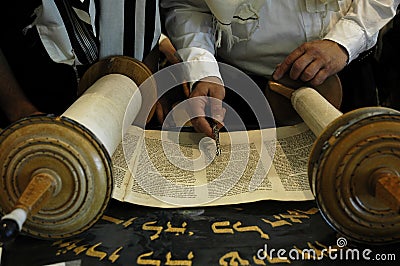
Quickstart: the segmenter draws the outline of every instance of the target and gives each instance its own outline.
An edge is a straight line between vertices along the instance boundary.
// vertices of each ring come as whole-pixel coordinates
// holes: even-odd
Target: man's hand
[[[188,110],[189,114],[194,117],[191,121],[193,126],[197,132],[201,132],[205,133],[209,137],[213,138],[213,134],[212,129],[209,123],[206,119],[206,112],[207,114],[206,108],[211,111],[210,116],[220,124],[219,127],[222,127],[222,122],[224,118],[226,110],[222,106],[222,101],[225,97],[225,89],[220,79],[216,77],[207,77],[202,79],[195,84],[194,88],[189,97],[193,98],[190,105],[191,110]]]
[[[159,44],[159,48],[160,52],[164,54],[165,57],[170,64],[175,64],[181,62],[180,58],[176,55],[176,50],[175,48],[168,37],[165,37]]]
[[[189,97],[189,93],[185,93],[186,90],[189,90],[186,82],[182,84],[174,87],[170,89],[163,95],[159,98],[156,104],[156,112],[157,118],[159,123],[165,127],[176,127],[175,122],[176,121],[166,120],[165,119],[174,106],[185,100]]]
[[[337,73],[345,67],[348,59],[348,54],[345,48],[335,42],[328,40],[315,40],[317,41],[306,42],[290,53],[282,63],[278,65],[274,72],[273,77],[276,81],[282,78],[285,73],[289,71],[289,75],[291,79],[296,80],[300,78],[302,81],[307,82],[314,86],[322,84],[328,77]]]

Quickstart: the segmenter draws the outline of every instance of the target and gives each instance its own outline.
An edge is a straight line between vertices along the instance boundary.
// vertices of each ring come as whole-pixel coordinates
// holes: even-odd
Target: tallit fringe
[[[228,51],[230,51],[235,41],[235,37],[233,36],[232,31],[231,25],[226,25],[222,24],[219,22],[217,22],[217,27],[216,29],[217,33],[216,46],[217,48],[221,47],[223,34],[224,33],[226,41],[227,41],[227,47]]]

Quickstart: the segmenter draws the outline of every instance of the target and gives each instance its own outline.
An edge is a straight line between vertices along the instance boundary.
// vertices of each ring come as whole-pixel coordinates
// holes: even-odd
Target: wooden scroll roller
[[[20,230],[34,237],[55,239],[73,236],[82,232],[90,227],[101,217],[111,196],[112,186],[112,166],[110,157],[121,140],[124,115],[135,117],[141,109],[143,98],[138,86],[152,74],[143,63],[127,57],[113,57],[98,62],[87,71],[80,82],[80,91],[84,93],[60,117],[38,116],[26,118],[16,122],[0,133],[0,211],[3,216],[0,226],[0,242],[7,241],[15,237]]]
[[[378,107],[362,108],[343,114],[312,88],[304,87],[294,90],[274,82],[269,82],[270,88],[290,99],[294,108],[317,137],[312,149],[309,159],[308,172],[311,188],[323,216],[328,223],[338,232],[347,238],[356,242],[371,244],[386,244],[400,241],[400,112],[388,108]]]
[[[288,126],[297,124],[302,122],[303,120],[294,108],[290,101],[286,100],[291,95],[284,95],[280,92],[278,93],[273,90],[270,86],[266,86],[264,93],[268,101],[274,116],[275,121],[278,126]],[[341,106],[342,98],[342,90],[339,78],[336,76],[332,76],[320,85],[312,89],[314,89],[336,108],[338,108]],[[299,81],[290,79],[290,77],[284,74],[284,77],[279,80],[279,84],[284,87],[291,88],[290,90],[299,88],[304,87],[304,82]],[[289,94],[292,92],[288,92]]]

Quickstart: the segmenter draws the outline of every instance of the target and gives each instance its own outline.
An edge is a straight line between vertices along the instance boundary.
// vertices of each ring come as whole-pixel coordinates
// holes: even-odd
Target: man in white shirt
[[[191,72],[191,80],[197,80],[190,97],[201,96],[209,96],[224,100],[225,92],[217,64],[212,68],[207,63],[207,68],[202,68],[201,61],[216,61],[216,55],[225,62],[239,68],[247,73],[269,77],[279,80],[286,73],[293,79],[299,79],[314,85],[320,84],[328,77],[339,72],[362,53],[375,45],[379,30],[395,15],[399,0],[184,0],[161,0],[161,5],[166,13],[166,29],[181,58],[185,61],[198,61],[196,69]],[[191,121],[197,130],[210,135],[211,129],[205,119],[199,117]],[[220,112],[224,115],[222,108],[217,108]],[[203,82],[210,80],[215,83]]]

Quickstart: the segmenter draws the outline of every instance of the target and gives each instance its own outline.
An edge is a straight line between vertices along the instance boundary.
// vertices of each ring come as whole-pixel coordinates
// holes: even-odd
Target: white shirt
[[[166,11],[166,27],[169,36],[178,50],[178,53],[184,61],[215,61],[214,55],[218,54],[225,62],[237,67],[246,72],[264,76],[271,75],[278,64],[282,62],[286,56],[304,42],[320,39],[327,39],[337,42],[345,48],[349,55],[349,62],[355,59],[360,53],[369,49],[375,45],[379,31],[396,13],[396,9],[400,0],[265,0],[265,4],[260,9],[255,11],[253,16],[259,19],[252,19],[240,18],[240,12],[236,13],[232,20],[231,29],[235,40],[231,49],[228,49],[226,36],[222,36],[221,47],[217,48],[215,42],[218,37],[218,32],[216,28],[215,18],[204,0],[161,0],[161,5]],[[208,63],[207,68],[201,67],[201,64],[196,64],[196,70],[191,72],[190,80],[198,80],[207,76],[220,76],[217,65],[212,69]],[[237,11],[241,10],[240,6]]]

